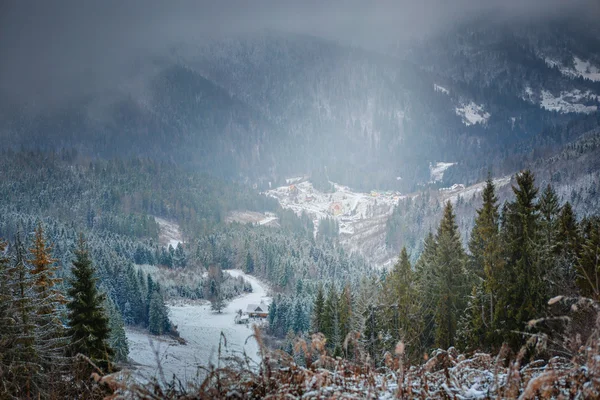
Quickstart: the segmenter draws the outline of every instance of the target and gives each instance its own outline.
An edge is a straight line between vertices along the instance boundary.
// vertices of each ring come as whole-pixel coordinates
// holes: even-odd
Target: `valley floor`
[[[219,343],[222,342],[222,355],[241,355],[245,351],[248,357],[258,363],[260,359],[258,352],[258,345],[252,336],[252,324],[234,324],[234,317],[239,309],[246,310],[248,304],[258,304],[262,301],[268,303],[270,299],[267,294],[267,286],[254,277],[247,275],[240,270],[226,270],[225,272],[235,277],[240,276],[252,284],[253,292],[232,299],[221,313],[212,312],[209,302],[175,303],[169,305],[170,318],[187,344],[181,344],[172,338],[164,336],[155,336],[131,327],[126,330],[130,348],[130,357],[134,364],[132,375],[135,379],[147,380],[155,377],[162,380],[170,381],[174,375],[183,382],[197,381],[197,377],[201,379],[205,374],[201,368],[217,364]],[[226,337],[223,341],[221,333]]]

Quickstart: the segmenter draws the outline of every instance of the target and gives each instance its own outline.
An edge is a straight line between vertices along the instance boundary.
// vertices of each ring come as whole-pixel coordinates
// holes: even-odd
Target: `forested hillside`
[[[4,98],[6,113],[0,125],[0,144],[3,148],[55,150],[76,147],[83,155],[97,157],[148,157],[208,173],[218,177],[256,184],[264,189],[282,182],[286,176],[309,174],[326,169],[330,180],[362,190],[385,189],[412,191],[428,180],[428,163],[461,161],[454,171],[454,182],[467,184],[483,180],[491,163],[500,173],[506,163],[512,168],[535,147],[563,145],[574,136],[548,135],[549,130],[589,115],[597,115],[600,87],[594,71],[597,32],[567,20],[562,38],[537,27],[467,24],[402,52],[379,52],[354,47],[312,36],[270,31],[199,43],[179,43],[166,54],[151,59],[135,78],[121,78],[127,84],[109,86],[101,93],[84,95],[40,112]]]
[[[529,399],[600,399],[600,51],[600,6],[595,0],[495,0],[339,2],[267,0],[172,3],[156,0],[87,2],[64,0],[60,2],[11,1],[0,4],[0,99],[0,399],[290,399],[358,398]]]

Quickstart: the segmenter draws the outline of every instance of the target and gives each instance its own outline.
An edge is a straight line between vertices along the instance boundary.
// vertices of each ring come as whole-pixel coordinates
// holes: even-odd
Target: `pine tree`
[[[72,273],[73,277],[70,281],[71,286],[68,292],[70,298],[67,307],[69,311],[68,318],[68,331],[71,341],[69,353],[73,356],[80,353],[88,357],[103,369],[110,369],[113,352],[108,343],[110,333],[109,324],[103,305],[106,297],[99,293],[96,284],[95,272],[85,240],[80,236],[73,263]]]
[[[437,288],[439,295],[435,313],[436,330],[435,335],[435,343],[437,347],[446,348],[455,345],[458,321],[466,307],[466,301],[465,284],[466,280],[465,269],[465,254],[462,246],[451,203],[447,202],[444,210],[444,214],[436,236],[437,247],[436,245],[435,263],[438,277]]]
[[[522,344],[522,336],[513,332],[518,331],[523,331],[530,320],[539,317],[545,308],[545,304],[547,300],[545,277],[547,272],[540,263],[540,250],[539,246],[540,226],[540,219],[539,206],[536,201],[538,190],[535,186],[535,180],[532,171],[526,170],[516,176],[517,186],[512,188],[516,198],[513,202],[507,204],[503,217],[503,241],[506,247],[505,252],[506,265],[499,283],[502,287],[495,312],[495,326],[502,330],[504,339],[510,343],[515,350]]]

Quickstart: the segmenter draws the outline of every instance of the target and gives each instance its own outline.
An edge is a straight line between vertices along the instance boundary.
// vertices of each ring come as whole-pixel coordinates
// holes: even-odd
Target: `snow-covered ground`
[[[593,65],[588,61],[581,60],[577,57],[574,57],[575,70],[578,75],[586,79],[594,81],[600,81],[600,70],[597,66]]]
[[[305,211],[313,220],[316,234],[320,220],[329,217],[335,218],[339,224],[341,244],[350,251],[357,252],[367,257],[377,265],[385,265],[392,257],[385,247],[385,231],[387,219],[400,198],[400,193],[391,191],[383,192],[373,191],[369,193],[355,192],[345,186],[334,184],[335,189],[334,193],[324,193],[314,189],[309,180],[300,183],[288,186],[284,186],[267,191],[266,194],[277,199],[283,208],[291,209],[298,215]]]
[[[455,110],[456,114],[462,118],[463,123],[467,126],[478,124],[485,124],[491,115],[485,111],[483,106],[475,103],[471,101],[470,103],[461,105],[461,107],[456,107]]]
[[[165,220],[165,219],[158,217],[154,217],[160,228],[159,237],[160,243],[167,247],[170,245],[174,248],[176,248],[178,244],[183,242],[182,235],[178,224],[174,222]]]
[[[203,377],[205,373],[197,368],[216,364],[218,360],[218,350],[222,332],[226,339],[227,345],[222,347],[222,355],[245,352],[254,361],[259,361],[257,342],[251,336],[253,332],[250,325],[235,324],[234,320],[237,310],[241,309],[245,311],[248,304],[258,304],[262,301],[270,303],[267,286],[254,277],[247,275],[240,270],[229,270],[224,271],[235,277],[240,276],[252,284],[253,292],[233,299],[220,314],[211,311],[209,302],[197,302],[177,303],[169,305],[170,318],[187,344],[181,344],[169,337],[159,337],[131,328],[126,329],[130,350],[130,358],[139,366],[131,373],[134,378],[143,380],[155,377],[161,379],[157,359],[162,367],[164,378],[168,381],[175,375],[183,382],[194,381],[197,375]]]
[[[244,224],[250,223],[258,225],[278,226],[278,217],[273,213],[268,212],[264,213],[249,211],[236,210],[229,212],[225,220],[225,221],[229,223],[236,222]]]
[[[437,162],[435,165],[431,164],[430,167],[430,178],[431,182],[436,182],[442,180],[444,172],[451,166],[456,164],[457,163]]]
[[[449,188],[443,188],[438,190],[442,193],[443,202],[448,200],[452,203],[456,203],[459,197],[466,199],[472,198],[476,193],[482,192],[487,182],[483,181],[467,187],[461,184],[456,184]],[[511,181],[511,176],[505,176],[499,178],[493,179],[494,185],[498,188],[508,185]]]
[[[584,92],[578,89],[574,89],[569,91],[562,91],[557,95],[547,90],[541,90],[540,92],[534,91],[531,87],[527,86],[524,90],[523,99],[533,104],[539,104],[539,107],[551,111],[555,111],[561,113],[592,113],[598,111],[598,106],[589,102],[600,101],[600,96],[589,90]]]
[[[444,87],[437,84],[434,84],[434,91],[436,92],[440,92],[445,94],[449,94],[450,93],[448,89],[444,88]]]
[[[577,89],[575,89],[569,92],[563,91],[558,96],[554,96],[551,92],[544,90],[541,93],[541,98],[540,107],[544,108],[551,111],[555,111],[563,113],[568,113],[572,112],[577,113],[593,113],[599,108],[595,105],[586,105],[581,103],[591,100],[597,100],[598,96],[589,91],[583,92]]]
[[[551,67],[558,67],[562,74],[572,77],[581,77],[594,81],[600,81],[600,68],[594,65],[589,61],[582,60],[578,57],[574,56],[573,59],[573,67],[567,67],[563,65],[558,61],[549,58],[545,58],[545,63]]]

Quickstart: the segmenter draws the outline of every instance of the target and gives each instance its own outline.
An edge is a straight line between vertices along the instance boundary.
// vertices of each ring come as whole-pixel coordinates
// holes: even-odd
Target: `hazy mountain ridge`
[[[568,122],[579,115],[563,111],[596,112],[600,83],[566,73],[570,60],[580,60],[593,77],[596,60],[593,50],[599,44],[597,32],[571,28],[564,37],[537,26],[514,29],[494,25],[490,27],[464,26],[441,38],[422,43],[400,57],[342,45],[315,37],[271,32],[228,38],[200,45],[181,45],[154,63],[150,73],[139,74],[143,90],[120,88],[120,94],[98,108],[93,96],[55,110],[33,116],[21,111],[5,111],[4,129],[0,129],[3,146],[50,149],[76,147],[93,156],[144,156],[169,160],[193,168],[200,168],[222,178],[246,181],[267,188],[268,182],[280,183],[286,175],[308,174],[325,168],[329,179],[364,190],[383,188],[411,191],[429,179],[429,163],[461,161],[451,174],[456,183],[469,183],[481,179],[480,171],[523,153],[523,147],[547,127]],[[561,64],[552,67],[548,60]]]

